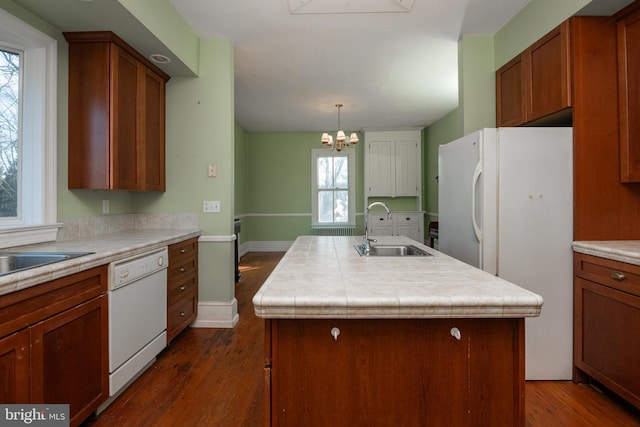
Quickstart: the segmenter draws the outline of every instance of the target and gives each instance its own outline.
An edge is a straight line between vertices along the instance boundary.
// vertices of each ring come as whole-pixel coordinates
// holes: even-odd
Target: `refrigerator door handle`
[[[471,216],[474,233],[478,242],[482,242],[482,231],[478,225],[476,218],[476,190],[477,184],[482,173],[482,161],[480,160],[477,164],[474,173],[472,182],[471,195]]]

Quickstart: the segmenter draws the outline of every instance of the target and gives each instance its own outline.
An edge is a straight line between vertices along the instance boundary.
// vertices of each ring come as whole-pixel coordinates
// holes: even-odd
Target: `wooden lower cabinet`
[[[524,319],[457,319],[313,320],[273,319],[267,321],[265,386],[266,398],[266,424],[274,426],[350,426],[429,425],[460,426],[497,425],[524,426]]]
[[[198,239],[195,238],[173,244],[168,247],[169,257],[169,263],[167,283],[167,341],[169,342],[194,321],[197,316],[198,292]]]
[[[0,396],[1,403],[70,404],[70,426],[77,426],[95,411],[108,397],[108,322],[107,267],[95,268],[0,297],[0,311],[3,315],[0,324]]]
[[[21,331],[0,339],[0,402],[5,403],[28,403],[30,399],[29,367],[30,344],[29,339],[29,331],[25,329]]]
[[[640,409],[640,342],[636,339],[640,331],[640,266],[633,265],[582,254],[575,254],[574,305],[574,381],[579,382],[597,381]]]

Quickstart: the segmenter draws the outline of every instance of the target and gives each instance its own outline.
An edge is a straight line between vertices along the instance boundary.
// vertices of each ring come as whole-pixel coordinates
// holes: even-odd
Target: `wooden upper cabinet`
[[[640,71],[640,8],[623,18],[617,23],[618,63],[618,85],[620,140],[620,176],[622,182],[640,182],[640,82],[638,78]]]
[[[142,191],[165,191],[165,84],[170,77],[111,32],[95,32],[63,33],[69,44],[69,189],[100,189]]]
[[[571,107],[570,22],[565,21],[516,57],[499,69],[496,73],[496,98],[497,126],[515,126],[546,118]]]
[[[498,126],[516,126],[526,122],[527,89],[526,85],[527,81],[525,71],[525,59],[523,55],[519,55],[506,64],[496,72],[496,90],[497,122]]]

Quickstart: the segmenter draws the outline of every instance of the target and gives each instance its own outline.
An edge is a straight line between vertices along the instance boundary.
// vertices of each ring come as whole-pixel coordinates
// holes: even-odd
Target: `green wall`
[[[319,132],[283,132],[281,133],[247,133],[246,210],[247,215],[243,221],[243,228],[247,222],[249,239],[253,241],[290,241],[301,235],[311,234],[311,149],[322,149]],[[356,149],[356,212],[362,212],[364,202],[363,183],[364,172],[363,165],[364,146],[362,142],[348,149]],[[357,216],[358,233],[362,232],[362,216]]]

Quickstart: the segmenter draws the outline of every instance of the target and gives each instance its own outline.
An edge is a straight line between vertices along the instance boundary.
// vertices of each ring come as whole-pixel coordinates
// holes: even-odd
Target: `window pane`
[[[12,52],[0,50],[0,217],[17,217],[18,203],[18,169],[19,139],[19,93],[20,83],[19,54]]]
[[[323,223],[329,223],[333,222],[333,191],[318,191],[318,222]]]
[[[333,162],[331,157],[319,157],[317,160],[318,189],[323,189],[332,188],[333,184]]]
[[[342,189],[348,189],[348,157],[338,157],[334,159],[334,169],[335,187]]]
[[[347,223],[349,218],[348,211],[348,191],[335,191],[334,194],[335,199],[334,214],[334,222],[341,223]]]

